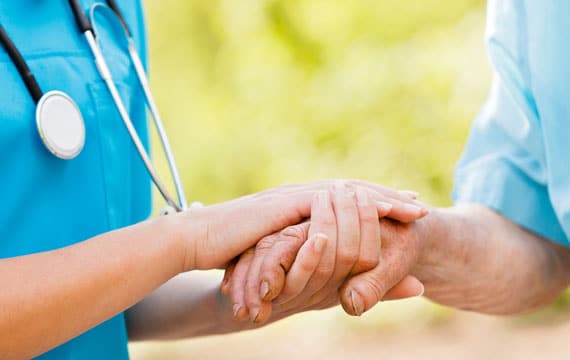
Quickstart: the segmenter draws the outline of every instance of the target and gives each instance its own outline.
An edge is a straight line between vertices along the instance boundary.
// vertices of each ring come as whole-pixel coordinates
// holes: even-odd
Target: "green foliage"
[[[147,1],[151,47],[151,80],[167,124],[190,198],[209,203],[224,200],[279,184],[334,177],[363,178],[397,187],[419,190],[426,201],[441,205],[449,203],[453,166],[461,151],[470,123],[484,99],[490,79],[483,47],[483,0],[459,0],[444,2],[433,0],[405,0],[396,2],[385,0],[239,0]]]

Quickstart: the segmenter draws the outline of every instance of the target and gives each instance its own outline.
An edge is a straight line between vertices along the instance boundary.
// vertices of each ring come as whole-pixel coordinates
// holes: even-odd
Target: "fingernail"
[[[418,215],[423,213],[426,210],[418,206],[410,204],[404,204],[404,208],[408,211],[418,213]]]
[[[377,204],[378,208],[384,212],[388,213],[392,210],[393,206],[392,204],[386,202],[378,201],[377,200]]]
[[[237,318],[237,316],[242,307],[238,304],[234,304],[233,307],[233,314],[234,318]]]
[[[224,295],[228,295],[229,291],[227,284],[228,283],[223,283],[220,289],[221,293]]]
[[[364,306],[362,300],[360,296],[356,291],[352,290],[350,292],[352,307],[355,316],[361,316],[364,311]]]
[[[313,244],[314,251],[318,253],[322,253],[326,244],[327,239],[326,235],[322,234],[317,234],[313,236],[314,242],[314,246]]]
[[[251,309],[250,310],[250,318],[252,322],[256,323],[259,316],[259,309],[257,308],[253,308]]]
[[[423,284],[424,283],[420,283],[421,287],[421,291],[420,292],[417,296],[417,297],[421,297],[423,296],[425,292],[425,288]]]
[[[400,194],[413,199],[417,199],[418,198],[420,194],[418,192],[409,190],[400,190],[399,192]]]
[[[261,284],[260,287],[260,294],[262,299],[266,299],[266,298],[269,294],[269,286],[268,282],[264,280]]]

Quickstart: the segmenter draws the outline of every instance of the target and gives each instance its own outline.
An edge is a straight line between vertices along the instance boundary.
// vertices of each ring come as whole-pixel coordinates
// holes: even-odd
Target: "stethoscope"
[[[86,39],[94,58],[97,69],[108,89],[123,122],[151,178],[167,204],[162,214],[187,210],[188,206],[177,166],[157,107],[140,57],[135,47],[131,33],[121,12],[114,0],[106,0],[107,4],[99,3],[94,4],[90,10],[90,19],[86,16],[78,0],[68,0],[76,22]],[[127,46],[130,59],[145,97],[145,101],[150,111],[162,145],[176,189],[178,201],[174,200],[156,171],[132,122],[113,79],[109,66],[96,39],[96,31],[94,17],[96,12],[105,9],[109,10],[115,14],[120,22],[123,30],[121,34]],[[64,92],[54,90],[44,93],[23,57],[0,23],[0,40],[17,69],[36,105],[36,121],[39,134],[45,146],[52,154],[61,159],[68,160],[75,158],[81,153],[85,143],[85,124],[80,109],[72,98]],[[193,203],[191,208],[201,206],[201,203]]]

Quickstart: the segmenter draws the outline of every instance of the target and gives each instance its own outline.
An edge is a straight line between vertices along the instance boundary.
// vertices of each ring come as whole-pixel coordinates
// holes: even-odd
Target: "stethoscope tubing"
[[[95,64],[111,95],[123,122],[152,179],[165,201],[178,212],[186,210],[188,206],[181,179],[165,129],[153,96],[140,58],[133,44],[131,34],[123,17],[115,2],[107,0],[108,6],[117,16],[120,21],[128,43],[128,52],[139,82],[143,90],[146,103],[149,108],[163,148],[175,186],[179,202],[175,201],[157,172],[132,122],[113,79],[112,74],[97,42],[93,24],[85,14],[77,0],[69,0],[77,24],[87,41],[95,60]],[[91,8],[91,19],[98,6],[106,6],[103,4],[96,4]]]
[[[78,27],[86,40],[93,56],[97,70],[107,87],[132,141],[157,189],[170,207],[177,212],[187,210],[188,206],[179,171],[157,106],[151,91],[148,79],[142,62],[135,47],[133,38],[125,20],[115,1],[107,0],[107,5],[99,3],[92,6],[90,14],[91,20],[85,14],[78,0],[69,0],[69,4]],[[174,199],[158,174],[134,126],[113,79],[112,74],[96,39],[96,32],[93,25],[94,14],[99,6],[108,8],[117,16],[123,28],[130,59],[145,97],[146,104],[150,111],[162,145],[176,189],[178,201]],[[49,95],[43,93],[35,77],[22,55],[4,29],[0,23],[0,42],[5,48],[9,56],[15,65],[38,108],[43,97]],[[68,159],[77,156],[77,152],[68,157],[55,153],[53,154],[64,159]],[[71,105],[75,105],[71,98],[64,96]],[[192,206],[201,206],[198,202]],[[53,152],[50,146],[46,143],[49,149]],[[53,90],[53,94],[59,93]]]
[[[38,104],[44,94],[35,77],[24,59],[2,25],[0,23],[0,42],[6,50],[10,58],[15,65],[24,83],[36,104]]]

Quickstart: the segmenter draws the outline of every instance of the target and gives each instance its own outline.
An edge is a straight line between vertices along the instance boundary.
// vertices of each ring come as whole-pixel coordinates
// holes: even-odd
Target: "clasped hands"
[[[427,211],[421,203],[417,202],[415,193],[406,191],[395,191],[372,183],[336,181],[313,195],[310,219],[263,238],[253,247],[242,254],[227,266],[221,291],[231,299],[234,318],[241,321],[249,320],[257,324],[261,324],[280,319],[299,312],[328,308],[340,304],[348,315],[360,316],[382,300],[393,300],[423,295],[423,286],[419,280],[409,275],[416,261],[420,247],[420,240],[413,232],[414,221],[426,216]],[[382,201],[376,200],[374,193],[382,194]]]

